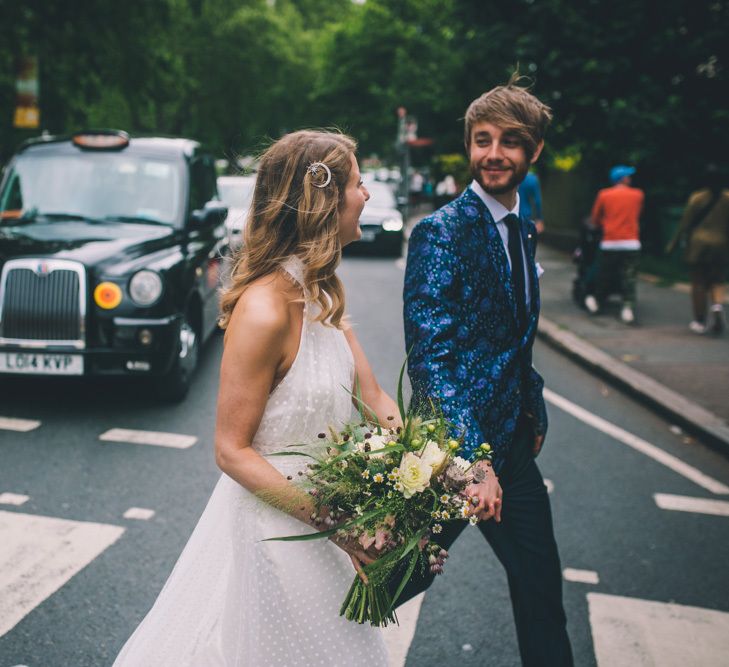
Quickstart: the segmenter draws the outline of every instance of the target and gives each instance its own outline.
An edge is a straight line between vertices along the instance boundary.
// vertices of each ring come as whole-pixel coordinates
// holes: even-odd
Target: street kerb
[[[634,395],[650,406],[666,416],[725,455],[729,457],[729,425],[721,418],[682,395],[620,361],[575,334],[543,316],[539,318],[538,335],[554,348]]]

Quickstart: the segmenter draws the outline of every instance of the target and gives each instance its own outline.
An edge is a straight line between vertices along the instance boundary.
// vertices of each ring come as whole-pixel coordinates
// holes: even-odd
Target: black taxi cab
[[[68,137],[45,137],[25,142],[5,168],[0,185],[0,382],[3,374],[50,375],[146,375],[159,398],[179,401],[186,396],[202,342],[216,329],[218,313],[217,291],[228,242],[224,223],[227,211],[218,198],[213,157],[194,141],[180,138],[132,137],[118,130],[83,132]]]

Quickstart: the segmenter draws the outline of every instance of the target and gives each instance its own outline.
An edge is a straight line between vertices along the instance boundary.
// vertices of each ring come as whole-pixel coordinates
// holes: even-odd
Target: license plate
[[[373,230],[362,230],[361,241],[368,242],[372,242],[376,240],[376,232]]]
[[[13,352],[0,353],[0,372],[5,373],[59,375],[82,375],[84,370],[83,359],[81,355],[66,354]]]

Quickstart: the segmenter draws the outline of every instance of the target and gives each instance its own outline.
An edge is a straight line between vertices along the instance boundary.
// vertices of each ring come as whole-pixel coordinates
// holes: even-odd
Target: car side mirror
[[[216,226],[223,223],[227,216],[228,208],[221,202],[217,200],[211,200],[206,203],[202,209],[197,209],[192,211],[190,217],[190,223],[193,228],[202,228]]]

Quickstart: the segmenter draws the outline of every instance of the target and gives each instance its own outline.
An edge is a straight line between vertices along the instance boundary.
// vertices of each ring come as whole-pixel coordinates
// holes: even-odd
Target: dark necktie
[[[507,226],[508,232],[508,248],[511,264],[511,279],[517,306],[517,315],[520,333],[523,331],[527,321],[526,298],[524,267],[519,218],[513,214],[509,214],[503,220]]]

